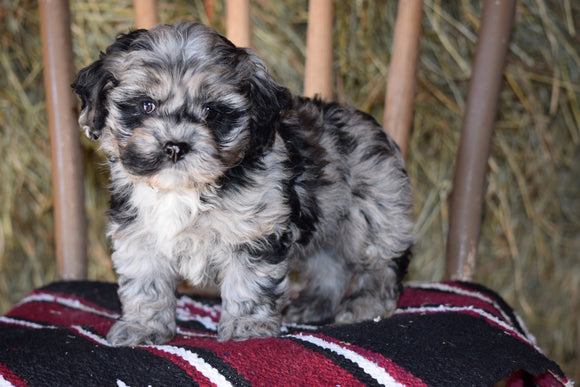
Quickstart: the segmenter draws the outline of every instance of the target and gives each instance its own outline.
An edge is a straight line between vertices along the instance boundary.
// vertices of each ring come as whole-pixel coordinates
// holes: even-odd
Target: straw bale
[[[578,27],[580,2],[569,0],[520,0],[518,6],[492,145],[476,280],[496,290],[515,307],[548,355],[561,363],[570,376],[580,380],[580,150],[580,61]],[[0,199],[0,311],[4,311],[30,290],[55,279],[49,139],[46,125],[37,3],[31,0],[0,0]],[[454,163],[480,19],[480,0],[425,0],[415,114],[408,155],[408,172],[415,190],[416,233],[419,239],[410,273],[411,279],[438,280],[443,278],[445,246]],[[359,0],[335,3],[334,60],[335,98],[381,118],[396,9],[396,1]],[[307,0],[252,1],[253,48],[264,57],[275,78],[298,94],[302,89],[307,21]],[[77,68],[89,64],[119,33],[128,31],[134,24],[130,0],[71,0],[73,41]],[[114,281],[107,242],[104,236],[107,174],[95,146],[84,139],[86,202],[89,220],[89,278]],[[200,20],[224,33],[224,1],[216,0],[213,16],[206,15],[202,1],[159,1],[160,21],[170,23],[183,19]]]

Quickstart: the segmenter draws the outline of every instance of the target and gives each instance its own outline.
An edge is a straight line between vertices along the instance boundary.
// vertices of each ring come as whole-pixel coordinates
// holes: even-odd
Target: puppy
[[[262,60],[248,49],[239,48],[213,30],[199,23],[183,22],[174,26],[163,25],[122,35],[95,62],[80,71],[72,86],[82,101],[79,124],[90,139],[99,141],[110,165],[111,195],[108,235],[112,242],[114,268],[118,274],[122,316],[106,335],[109,342],[117,346],[166,343],[175,335],[175,290],[182,278],[195,285],[218,283],[223,301],[217,336],[219,341],[278,336],[283,316],[286,322],[323,322],[352,323],[393,314],[413,242],[410,219],[411,188],[398,147],[373,118],[357,110],[330,102],[296,97],[273,80]],[[303,289],[289,305],[289,273],[298,271]]]

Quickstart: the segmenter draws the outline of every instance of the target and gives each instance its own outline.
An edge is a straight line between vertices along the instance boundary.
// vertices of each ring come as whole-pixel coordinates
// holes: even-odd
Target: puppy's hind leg
[[[400,294],[402,289],[401,281],[406,271],[408,265],[410,254],[410,250],[408,250],[399,257],[388,260],[378,256],[371,268],[355,274],[352,286],[352,293],[347,296],[341,303],[335,317],[335,322],[341,324],[353,323],[371,319],[388,317],[393,314]]]
[[[288,265],[284,262],[273,264],[256,260],[242,254],[235,258],[226,272],[221,286],[222,308],[218,329],[218,341],[237,340],[244,340],[252,338],[269,337],[276,337],[280,335],[281,315],[281,310],[287,299],[288,281]]]
[[[351,273],[347,270],[342,262],[337,260],[329,251],[321,250],[312,256],[308,257],[300,274],[301,279],[305,280],[306,286],[301,292],[298,298],[294,300],[287,310],[284,317],[285,322],[291,322],[314,323],[323,322],[332,318],[340,302],[346,291],[351,280]]]

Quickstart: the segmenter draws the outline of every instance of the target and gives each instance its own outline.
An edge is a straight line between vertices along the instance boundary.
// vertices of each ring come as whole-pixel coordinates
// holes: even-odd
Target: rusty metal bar
[[[384,118],[384,127],[397,143],[405,157],[407,152],[409,136],[412,124],[416,82],[416,72],[419,49],[419,42],[421,29],[422,9],[422,0],[399,0],[394,36],[394,40],[388,76]]]
[[[332,66],[333,56],[332,44],[333,46],[333,7],[332,0],[310,0],[309,5],[308,27],[307,34],[307,46],[304,87],[304,95],[310,97],[318,95],[324,99],[331,99],[333,95],[333,71]]]
[[[491,143],[503,73],[515,11],[516,0],[483,1],[482,17],[466,107],[464,114],[460,144],[456,160],[454,181],[450,207],[450,220],[447,244],[447,257],[446,278],[453,280],[472,280],[475,270],[478,244],[481,225],[483,198]]]
[[[80,137],[75,109],[76,101],[70,86],[74,76],[74,71],[69,4],[68,0],[39,0],[43,54],[45,89],[51,145],[53,196],[54,200],[55,238],[59,276],[64,279],[81,279],[87,277],[86,254],[86,225],[84,201],[83,170],[80,143]]]
[[[135,17],[136,29],[149,29],[158,24],[159,22],[156,0],[133,0],[133,8]]]
[[[227,38],[237,46],[242,47],[251,47],[251,35],[250,0],[227,0],[226,5],[226,18]]]

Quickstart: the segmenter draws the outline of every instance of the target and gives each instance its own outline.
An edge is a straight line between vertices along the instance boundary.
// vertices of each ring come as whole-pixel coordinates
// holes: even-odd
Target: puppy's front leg
[[[138,277],[131,277],[124,275],[119,276],[119,289],[118,293],[122,304],[122,317],[112,327],[107,335],[107,340],[114,346],[128,346],[162,344],[172,339],[176,332],[175,313],[176,301],[175,296],[176,282],[175,275],[157,272]]]
[[[222,341],[233,340],[245,340],[250,338],[271,337],[276,337],[280,335],[281,311],[288,297],[288,265],[284,262],[273,264],[262,262],[256,262],[254,258],[240,256],[227,270],[221,287],[222,303],[222,310],[218,328],[218,340]]]

